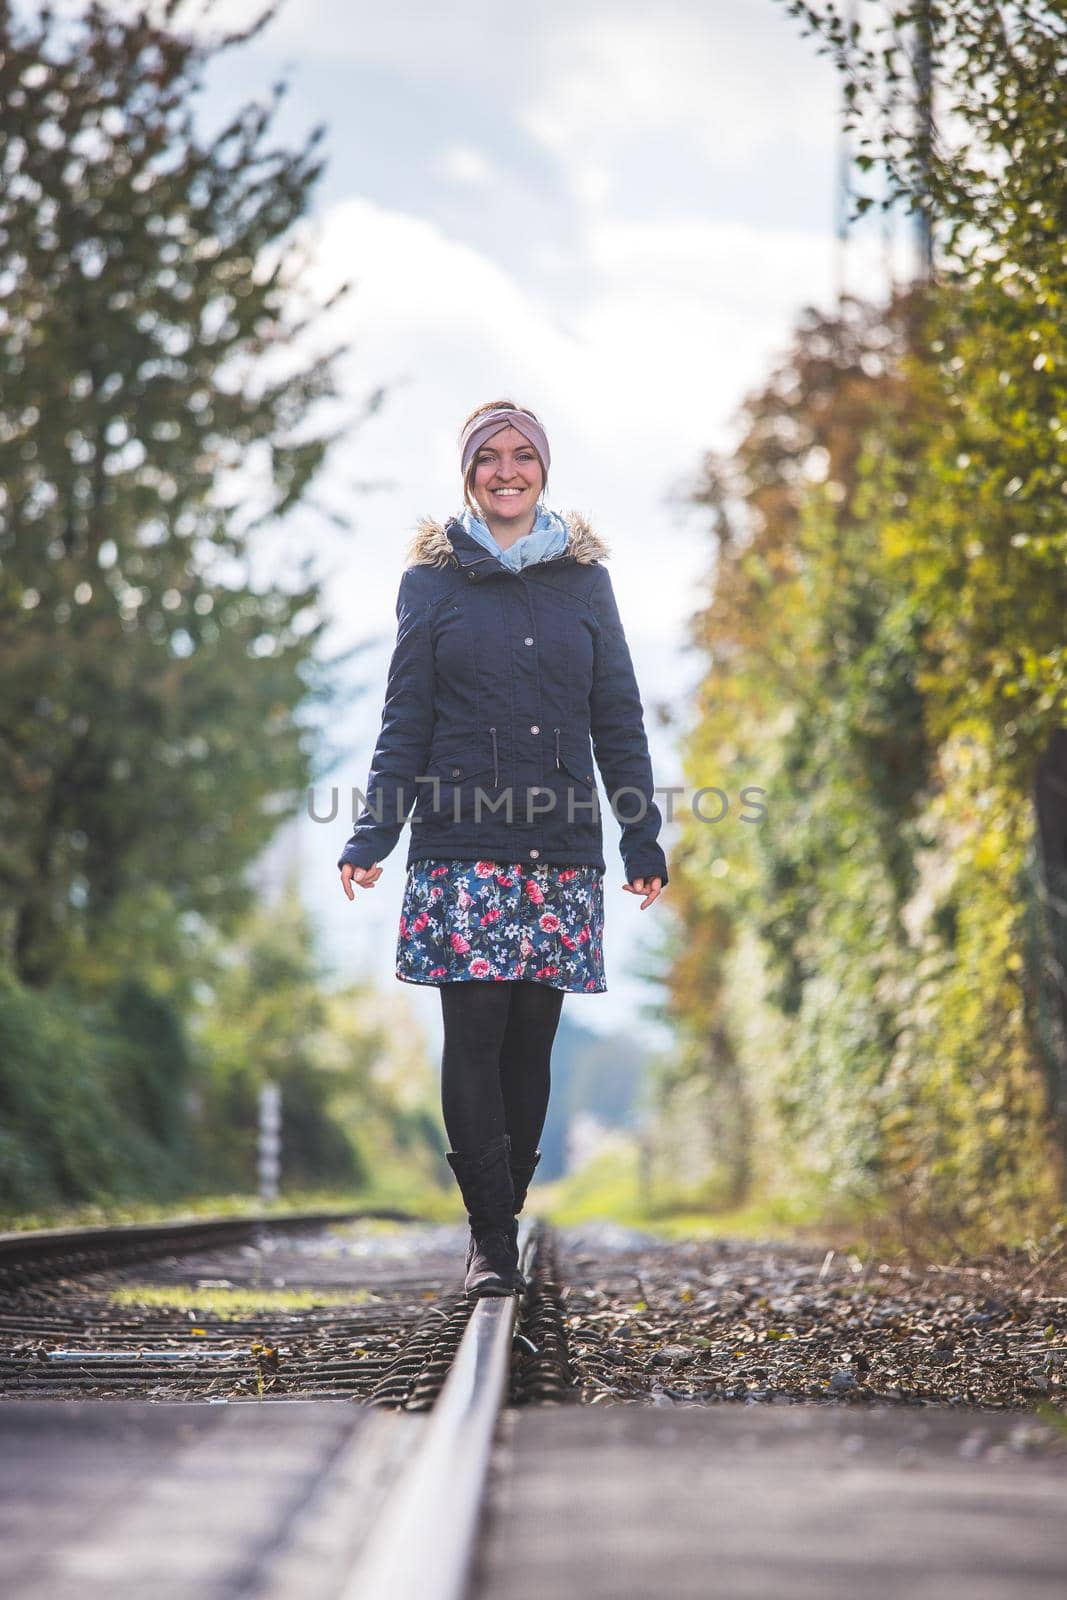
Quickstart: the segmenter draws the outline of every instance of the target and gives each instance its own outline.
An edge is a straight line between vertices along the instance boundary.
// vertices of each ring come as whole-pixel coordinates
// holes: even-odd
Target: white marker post
[[[258,1166],[259,1194],[262,1203],[267,1204],[278,1198],[281,1167],[281,1088],[273,1082],[266,1082],[259,1091]]]

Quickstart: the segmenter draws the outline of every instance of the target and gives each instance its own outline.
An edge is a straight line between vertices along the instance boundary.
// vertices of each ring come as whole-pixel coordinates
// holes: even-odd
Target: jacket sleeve
[[[381,726],[365,790],[367,804],[362,809],[337,864],[370,867],[386,858],[395,846],[417,794],[416,777],[425,774],[431,746],[435,714],[434,667],[426,604],[413,593],[410,569],[402,575],[396,607],[398,629],[389,669]]]
[[[601,567],[590,599],[598,625],[590,703],[590,726],[595,757],[607,790],[609,805],[617,794],[614,805],[621,828],[620,849],[628,882],[658,875],[665,886],[669,880],[665,855],[657,840],[663,819],[653,797],[654,787],[639,691],[625,634],[607,568]]]

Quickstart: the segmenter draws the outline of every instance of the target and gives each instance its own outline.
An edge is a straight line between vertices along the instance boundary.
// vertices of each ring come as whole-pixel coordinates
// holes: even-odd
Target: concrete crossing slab
[[[0,1404],[0,1594],[22,1600],[227,1600],[254,1595],[265,1600],[325,1600],[337,1594],[379,1504],[419,1431],[420,1417],[337,1402],[206,1404],[89,1401],[62,1403],[25,1401]]]
[[[489,1513],[470,1600],[767,1600],[1061,1600],[1067,1590],[1067,1442],[1025,1415],[951,1408],[669,1407],[609,1404],[508,1413],[495,1456]]]

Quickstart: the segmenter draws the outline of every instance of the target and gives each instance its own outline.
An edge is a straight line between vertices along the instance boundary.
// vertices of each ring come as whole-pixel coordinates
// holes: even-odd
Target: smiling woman
[[[398,633],[365,806],[338,863],[345,892],[373,887],[410,811],[412,832],[397,947],[396,977],[440,988],[443,1020],[442,1105],[452,1165],[471,1219],[465,1288],[470,1296],[520,1291],[516,1220],[540,1154],[536,1147],[547,1115],[551,1051],[565,993],[603,993],[604,864],[599,800],[593,778],[593,753],[612,798],[619,793],[626,889],[650,906],[667,881],[640,695],[604,559],[608,549],[578,512],[562,516],[542,504],[551,457],[545,428],[534,412],[502,399],[479,407],[466,419],[459,439],[465,509],[443,526],[424,517],[413,540],[397,603]]]
[[[513,407],[509,401],[497,401],[478,408],[466,421],[461,437],[484,438],[471,453],[464,477],[464,499],[473,516],[481,512],[501,548],[506,549],[532,530],[537,501],[546,491],[549,449],[544,430],[536,416],[525,408]],[[487,424],[478,419],[492,420],[497,412],[517,411],[530,418],[524,433],[510,423],[485,437]]]

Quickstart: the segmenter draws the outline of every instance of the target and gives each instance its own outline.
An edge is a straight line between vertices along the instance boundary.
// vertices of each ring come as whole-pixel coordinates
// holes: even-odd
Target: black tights
[[[550,1054],[561,1011],[564,991],[536,981],[520,980],[469,980],[440,984],[444,1034],[441,1087],[443,1118],[453,1152],[471,1152],[507,1131],[516,1154],[531,1155],[543,1130],[550,1092]]]

